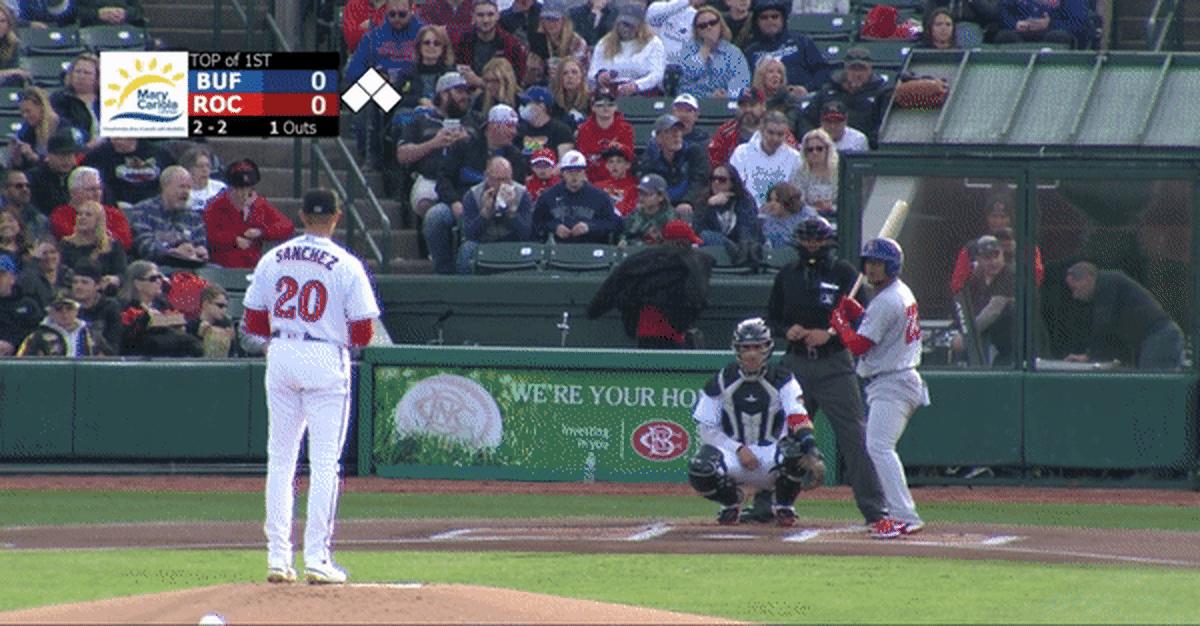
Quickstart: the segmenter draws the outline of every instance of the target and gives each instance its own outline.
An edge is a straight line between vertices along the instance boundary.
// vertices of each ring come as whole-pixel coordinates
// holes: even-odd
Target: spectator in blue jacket
[[[792,4],[785,0],[756,0],[753,6],[754,32],[751,43],[744,48],[751,72],[763,58],[779,58],[787,70],[787,85],[802,86],[809,92],[816,91],[829,80],[832,70],[831,66],[811,39],[805,35],[787,32],[786,21]]]
[[[571,149],[561,158],[560,167],[562,182],[544,191],[535,204],[533,220],[535,236],[539,241],[553,236],[558,243],[609,243],[610,238],[621,229],[621,220],[609,195],[588,182],[586,174],[587,160],[581,153]]]
[[[524,187],[513,180],[513,166],[503,155],[489,158],[484,181],[472,187],[463,198],[463,230],[464,240],[459,250],[457,263],[459,273],[470,273],[472,259],[480,243],[504,241],[530,241],[533,237],[533,212],[531,199]]]
[[[387,21],[371,30],[363,37],[346,67],[345,80],[347,85],[353,84],[369,69],[375,68],[398,89],[402,88],[401,79],[411,74],[417,59],[415,41],[418,32],[424,25],[411,9],[410,0],[388,0],[385,15]]]
[[[712,7],[706,6],[698,9],[692,23],[692,40],[684,46],[678,59],[674,61],[680,68],[680,82],[677,91],[703,98],[716,97],[734,99],[749,86],[751,75],[743,52],[730,42],[731,33],[719,11]]]
[[[78,16],[74,0],[22,0],[19,2],[20,18],[21,24],[37,28],[61,27],[75,24]]]
[[[995,42],[999,44],[1025,42],[1061,43],[1076,48],[1088,48],[1090,22],[1085,0],[1004,0],[1001,9],[1002,30],[996,35]]]
[[[654,128],[655,134],[651,141],[658,149],[654,151],[647,149],[638,164],[637,170],[642,176],[653,173],[662,176],[668,184],[668,195],[679,219],[690,222],[695,209],[703,205],[710,167],[704,146],[687,142],[683,138],[683,125],[674,114],[664,114],[655,121]]]

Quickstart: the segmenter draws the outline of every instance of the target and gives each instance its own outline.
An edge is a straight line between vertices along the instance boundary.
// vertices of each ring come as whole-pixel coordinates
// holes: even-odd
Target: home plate
[[[736,533],[712,533],[699,535],[702,539],[725,540],[752,540],[760,538],[760,536],[756,535]]]

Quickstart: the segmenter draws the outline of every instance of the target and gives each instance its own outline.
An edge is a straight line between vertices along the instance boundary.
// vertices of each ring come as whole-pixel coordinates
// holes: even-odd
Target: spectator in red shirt
[[[346,41],[348,54],[352,55],[356,49],[362,37],[373,28],[382,24],[384,20],[386,0],[348,0],[344,10],[342,28],[344,40]]]
[[[205,210],[204,215],[211,261],[218,265],[234,268],[253,268],[262,254],[264,241],[280,241],[293,235],[295,225],[265,198],[257,194],[254,186],[261,180],[257,164],[247,158],[230,164],[226,177],[230,187],[211,201]]]
[[[1012,234],[1008,195],[996,194],[988,199],[985,213],[987,229],[985,233],[999,238],[1005,256],[1005,260],[1011,269],[1015,262],[1015,241]],[[952,296],[960,292],[970,277],[976,261],[974,247],[975,239],[962,246],[957,255],[950,283],[950,289]],[[1040,287],[1044,279],[1044,266],[1039,247],[1034,248],[1034,276],[1036,285]]]
[[[593,183],[607,193],[612,198],[617,210],[623,218],[634,212],[638,205],[639,194],[637,186],[638,182],[631,169],[633,159],[631,147],[625,146],[617,142],[613,142],[601,153],[602,161],[607,169],[608,179]]]
[[[102,202],[104,189],[99,170],[86,166],[75,167],[68,177],[67,182],[69,197],[69,202],[54,208],[50,215],[51,232],[57,240],[71,235],[74,231],[76,220],[76,208],[86,202]],[[111,205],[103,205],[109,235],[120,243],[123,249],[127,252],[131,249],[133,240],[131,226],[123,211]]]
[[[738,145],[746,142],[758,131],[766,112],[766,106],[762,94],[754,89],[748,89],[739,96],[737,103],[737,111],[734,118],[727,121],[717,128],[707,149],[711,167],[715,167],[727,163]]]
[[[611,144],[616,143],[629,147],[634,145],[634,133],[633,128],[616,108],[614,92],[602,89],[597,91],[593,98],[590,116],[579,126],[576,139],[576,149],[582,153],[587,160],[587,177],[594,185],[610,177],[601,153]]]
[[[561,181],[557,168],[557,161],[554,150],[547,148],[542,148],[534,153],[530,160],[531,172],[525,181],[524,186],[532,201],[536,202],[537,198],[544,190],[557,184]]]
[[[453,43],[457,45],[464,35],[473,29],[474,0],[428,0],[419,6],[418,15],[423,23],[444,26]]]

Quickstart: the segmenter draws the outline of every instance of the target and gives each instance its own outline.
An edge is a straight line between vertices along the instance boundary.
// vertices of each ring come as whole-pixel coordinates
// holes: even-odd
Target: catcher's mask
[[[732,344],[742,376],[749,379],[756,378],[762,374],[772,353],[774,344],[769,328],[764,320],[756,317],[744,320],[738,324],[733,334]]]

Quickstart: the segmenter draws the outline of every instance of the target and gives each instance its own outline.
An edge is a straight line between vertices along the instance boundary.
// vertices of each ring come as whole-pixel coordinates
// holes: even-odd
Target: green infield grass
[[[1010,562],[899,558],[796,556],[630,555],[582,555],[562,553],[460,552],[354,552],[341,552],[338,558],[357,582],[419,581],[427,583],[469,583],[768,623],[825,622],[887,623],[908,622],[1063,623],[1067,622],[1174,623],[1194,621],[1200,613],[1200,573],[1160,568],[1037,564]],[[261,581],[266,571],[261,551],[58,550],[0,552],[0,610],[231,583]]]

